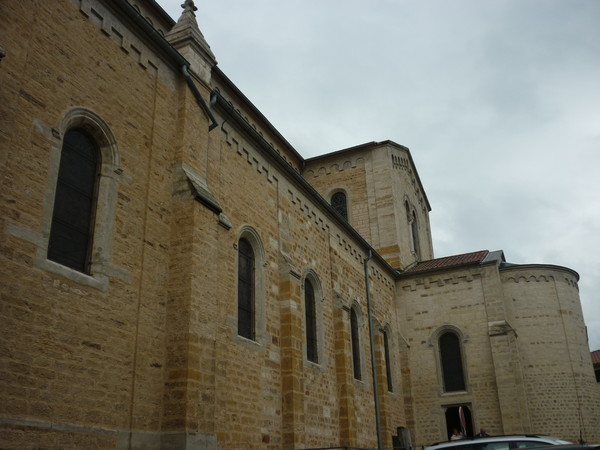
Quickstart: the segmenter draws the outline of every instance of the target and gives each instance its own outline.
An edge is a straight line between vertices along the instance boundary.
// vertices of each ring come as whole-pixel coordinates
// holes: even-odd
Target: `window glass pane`
[[[495,442],[493,443],[489,443],[484,445],[482,450],[509,450],[510,446],[510,442]]]
[[[419,239],[417,223],[415,214],[413,212],[411,223],[411,232],[413,244],[413,249],[418,256],[419,256],[420,251],[419,246]]]
[[[360,353],[359,343],[358,326],[358,321],[356,312],[354,308],[351,308],[350,315],[351,313],[351,338],[352,346],[353,366],[353,370],[354,378],[360,380],[361,378]]]
[[[309,280],[305,280],[305,314],[306,334],[307,356],[308,361],[318,362],[316,328],[316,322],[315,299],[314,290],[312,284]]]
[[[96,189],[98,176],[99,154],[94,141],[84,132],[80,130],[70,130],[65,135],[62,148],[54,204],[53,215],[48,246],[48,258],[79,271],[87,272],[89,263],[89,258],[92,236]]]
[[[518,441],[511,443],[517,448],[524,448],[539,447],[549,445],[542,442],[536,441]]]
[[[383,331],[384,349],[385,364],[388,390],[389,392],[393,392],[393,387],[391,373],[390,351],[389,346],[388,333],[385,331]]]
[[[337,192],[332,196],[331,200],[331,204],[334,209],[346,220],[348,219],[347,206],[347,201],[345,193],[341,192]]]
[[[439,345],[444,385],[444,390],[447,392],[463,390],[465,389],[462,360],[459,338],[456,334],[448,332],[443,334],[439,340]]]
[[[451,447],[452,450],[482,450],[482,447],[480,446],[469,443],[465,444],[463,444]]]
[[[252,247],[246,239],[240,239],[238,246],[238,335],[245,337],[249,339],[254,339],[254,253]]]

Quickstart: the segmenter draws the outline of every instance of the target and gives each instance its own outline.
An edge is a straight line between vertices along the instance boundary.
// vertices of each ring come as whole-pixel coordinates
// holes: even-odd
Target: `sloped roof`
[[[591,356],[593,364],[596,365],[600,365],[600,350],[596,350],[596,351],[591,352]]]
[[[420,262],[404,271],[401,273],[416,273],[434,270],[438,270],[472,264],[478,264],[483,262],[490,252],[487,250],[481,250],[481,251],[449,256]]]

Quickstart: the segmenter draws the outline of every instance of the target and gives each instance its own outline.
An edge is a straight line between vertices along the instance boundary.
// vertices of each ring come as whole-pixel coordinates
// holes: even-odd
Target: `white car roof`
[[[477,438],[467,438],[459,440],[442,442],[430,445],[425,447],[425,450],[437,450],[445,448],[451,448],[465,446],[471,446],[475,444],[480,444],[508,442],[522,441],[537,442],[544,443],[550,445],[572,444],[572,442],[555,437],[535,434],[529,434],[527,435],[492,436]]]

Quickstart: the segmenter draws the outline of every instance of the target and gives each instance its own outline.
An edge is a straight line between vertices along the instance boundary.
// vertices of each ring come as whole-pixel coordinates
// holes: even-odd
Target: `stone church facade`
[[[305,160],[221,70],[196,21],[194,3],[187,0],[176,24],[153,0],[66,0],[51,2],[27,0],[0,2],[0,288],[0,448],[289,449],[346,446],[369,448],[415,448],[448,438],[449,429],[460,426],[458,411],[464,412],[467,435],[484,426],[490,434],[538,432],[571,439],[600,440],[600,405],[578,293],[578,274],[568,267],[508,264],[502,251],[480,251],[434,259],[427,197],[408,148],[390,141],[368,143]]]

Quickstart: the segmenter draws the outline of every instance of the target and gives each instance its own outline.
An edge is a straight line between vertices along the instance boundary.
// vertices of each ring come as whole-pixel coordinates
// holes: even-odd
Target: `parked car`
[[[557,445],[559,446],[554,445],[549,447],[539,447],[534,450],[600,450],[600,444],[571,444],[569,445]]]
[[[436,443],[426,447],[424,450],[507,450],[523,448],[540,447],[573,444],[572,442],[554,437],[534,434],[526,435],[494,436],[476,438],[467,438],[459,440]]]

